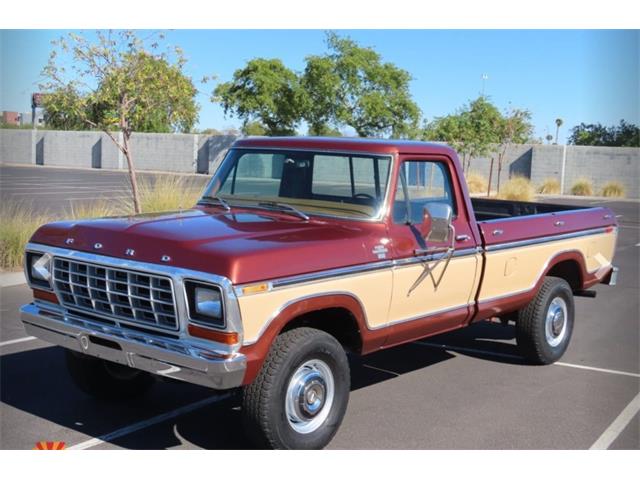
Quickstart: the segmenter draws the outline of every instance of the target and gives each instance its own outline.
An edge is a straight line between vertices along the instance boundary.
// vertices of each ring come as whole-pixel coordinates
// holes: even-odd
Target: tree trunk
[[[130,133],[124,130],[123,135],[124,143],[123,148],[123,152],[127,160],[128,169],[132,191],[134,211],[135,214],[143,213],[141,211],[136,173],[129,142]]]
[[[487,197],[490,197],[491,187],[493,170],[494,162],[494,158],[495,157],[491,156],[490,169],[488,182],[487,193]]]
[[[497,171],[497,194],[499,194],[500,188],[500,180],[501,176],[502,164],[504,153],[500,154],[499,154],[498,160]]]

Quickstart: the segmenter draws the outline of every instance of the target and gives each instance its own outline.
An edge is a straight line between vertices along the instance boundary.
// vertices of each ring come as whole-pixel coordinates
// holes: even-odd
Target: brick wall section
[[[580,177],[591,178],[597,194],[605,182],[611,180],[619,181],[625,186],[627,198],[640,198],[640,148],[594,147],[551,145],[512,145],[507,148],[500,178],[502,184],[511,176],[517,174],[530,178],[534,184],[538,185],[547,178],[561,179],[563,154],[566,147],[564,192],[569,193],[572,185]],[[0,163],[21,164],[37,164],[90,168],[127,169],[126,160],[106,134],[99,132],[73,132],[36,130],[0,130]],[[236,138],[232,136],[210,136],[187,134],[158,134],[134,133],[131,144],[137,169],[175,172],[212,174],[219,165],[226,151]],[[491,162],[490,158],[474,158],[471,162],[470,171],[479,173],[488,179]],[[493,162],[492,189],[497,185],[497,161]]]

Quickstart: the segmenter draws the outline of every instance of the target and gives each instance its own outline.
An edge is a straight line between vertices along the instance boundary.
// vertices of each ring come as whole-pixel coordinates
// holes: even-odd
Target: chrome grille
[[[123,321],[163,329],[177,329],[178,325],[174,295],[171,281],[168,277],[64,258],[54,257],[54,267],[53,272],[54,288],[62,304],[66,307],[85,311],[117,321]]]

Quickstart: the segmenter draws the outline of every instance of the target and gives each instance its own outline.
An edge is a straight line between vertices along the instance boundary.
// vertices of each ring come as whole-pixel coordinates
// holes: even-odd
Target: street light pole
[[[484,98],[485,92],[485,85],[486,79],[487,81],[489,77],[488,76],[486,73],[483,73],[481,77],[482,79],[482,95]]]

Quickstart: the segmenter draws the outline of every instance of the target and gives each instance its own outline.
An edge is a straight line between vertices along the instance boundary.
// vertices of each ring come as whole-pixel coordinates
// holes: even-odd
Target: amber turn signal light
[[[237,332],[225,332],[217,331],[206,328],[201,327],[193,324],[188,324],[188,330],[189,334],[193,336],[229,345],[235,344],[239,342],[239,336]]]

